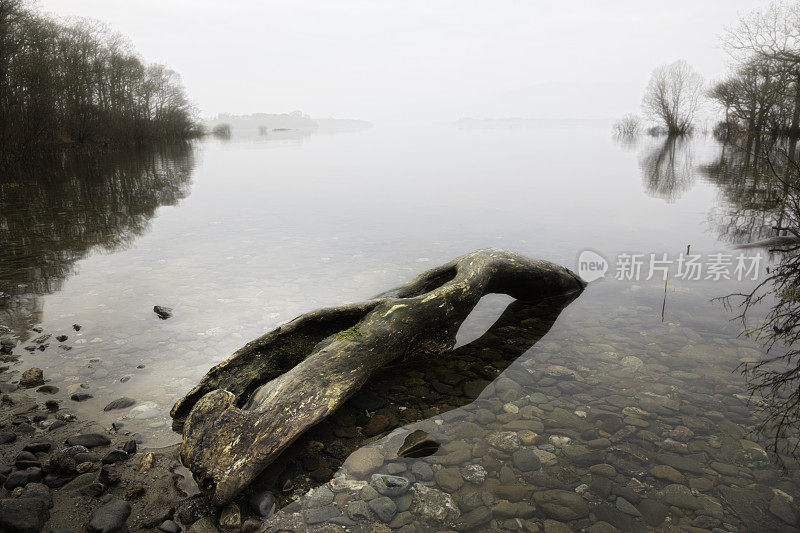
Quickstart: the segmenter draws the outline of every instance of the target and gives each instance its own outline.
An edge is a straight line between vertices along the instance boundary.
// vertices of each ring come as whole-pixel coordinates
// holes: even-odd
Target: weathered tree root
[[[180,457],[215,505],[223,505],[232,499],[303,432],[331,414],[362,386],[372,372],[395,359],[442,353],[454,346],[456,332],[482,296],[492,293],[505,293],[519,300],[528,301],[580,292],[586,284],[569,270],[549,262],[531,259],[511,252],[490,249],[473,252],[424,273],[408,283],[365,302],[312,311],[247,344],[226,361],[214,367],[188,395],[176,403],[171,413],[176,422],[185,419]]]

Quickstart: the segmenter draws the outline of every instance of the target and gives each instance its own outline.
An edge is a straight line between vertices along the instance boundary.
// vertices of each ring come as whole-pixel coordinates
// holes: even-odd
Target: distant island
[[[361,131],[372,127],[372,123],[362,120],[326,118],[312,118],[298,110],[290,113],[275,114],[257,113],[245,115],[221,114],[204,122],[205,130],[211,132],[223,132],[249,135],[256,134],[263,135],[291,131],[302,133],[332,133]]]

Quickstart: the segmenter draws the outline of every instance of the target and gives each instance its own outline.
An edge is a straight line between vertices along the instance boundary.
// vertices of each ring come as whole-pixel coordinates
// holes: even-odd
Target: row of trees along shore
[[[721,110],[723,117],[713,131],[718,137],[727,138],[740,134],[786,136],[795,138],[800,136],[800,3],[776,3],[741,17],[737,25],[724,29],[721,45],[731,59],[730,74],[706,87],[701,76],[684,61],[661,66],[653,71],[642,102],[643,114],[657,124],[650,132],[677,135],[692,132],[695,117],[705,96]],[[614,125],[618,134],[635,134],[642,128],[642,120],[632,114],[624,117]]]
[[[189,99],[177,73],[160,64],[145,64],[124,38],[101,23],[84,19],[57,21],[36,11],[23,0],[0,0],[0,162],[29,157],[35,153],[69,144],[117,145],[151,141],[186,139],[200,134],[196,111]]]

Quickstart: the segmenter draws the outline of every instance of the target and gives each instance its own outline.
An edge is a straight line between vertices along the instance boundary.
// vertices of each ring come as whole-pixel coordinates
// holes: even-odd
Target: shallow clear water
[[[661,139],[642,138],[635,143],[619,143],[603,122],[563,121],[525,129],[462,129],[448,125],[412,127],[380,126],[360,132],[270,140],[254,137],[202,141],[188,148],[103,157],[102,163],[65,160],[59,169],[39,168],[25,175],[4,177],[0,185],[0,232],[5,250],[0,272],[2,321],[21,341],[11,371],[40,366],[64,406],[106,424],[120,420],[156,445],[178,442],[179,436],[170,431],[169,408],[213,366],[247,341],[307,310],[366,298],[404,282],[421,271],[477,248],[499,246],[576,268],[580,251],[594,249],[612,263],[619,252],[667,254],[728,252],[733,244],[768,237],[770,198],[742,206],[758,187],[730,168],[731,153],[710,137],[700,136],[672,145]],[[751,281],[670,280],[665,296],[663,280],[622,281],[607,279],[595,282],[560,314],[546,337],[514,363],[529,368],[559,365],[573,370],[585,386],[580,392],[568,388],[539,401],[549,408],[586,411],[639,405],[643,394],[667,395],[703,411],[711,408],[703,402],[715,394],[722,421],[731,422],[727,405],[742,418],[731,421],[745,433],[754,423],[742,414],[745,382],[734,370],[742,359],[761,357],[760,347],[741,337],[730,313],[712,299],[753,285]],[[479,306],[459,333],[462,344],[481,335],[501,313],[508,300],[491,299]],[[38,323],[45,333],[69,335],[67,351],[51,338],[46,351],[23,351],[39,335],[27,327]],[[105,404],[124,395],[138,400],[131,410],[102,412]],[[173,307],[174,317],[162,321],[152,312],[153,305]],[[621,364],[626,356],[637,356],[645,366],[634,368]],[[78,390],[94,397],[80,404],[67,398]],[[778,473],[766,486],[790,479]],[[615,403],[602,399],[610,394],[624,398]]]

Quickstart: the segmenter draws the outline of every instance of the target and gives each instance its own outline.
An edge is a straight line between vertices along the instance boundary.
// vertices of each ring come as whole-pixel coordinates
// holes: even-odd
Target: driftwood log
[[[512,252],[491,249],[475,251],[424,273],[404,285],[363,302],[309,312],[245,345],[227,360],[211,369],[195,388],[175,404],[170,414],[178,423],[183,422],[182,460],[214,504],[222,505],[230,501],[303,432],[326,418],[355,393],[375,370],[396,359],[437,355],[453,347],[457,330],[484,294],[503,293],[526,302],[581,292],[586,284],[569,270],[549,262],[531,259]]]

